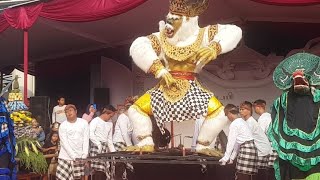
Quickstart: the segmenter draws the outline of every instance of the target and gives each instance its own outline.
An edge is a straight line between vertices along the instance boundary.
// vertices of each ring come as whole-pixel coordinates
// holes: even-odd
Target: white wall
[[[121,64],[113,60],[103,57],[101,59],[101,87],[104,88],[109,88],[110,90],[110,104],[111,104],[116,107],[117,105],[122,104],[123,104],[126,98],[127,97],[132,95],[133,87],[133,76],[131,71],[127,68]]]

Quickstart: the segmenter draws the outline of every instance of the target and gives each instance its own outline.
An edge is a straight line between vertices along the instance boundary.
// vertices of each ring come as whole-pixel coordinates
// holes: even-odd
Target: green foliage
[[[19,138],[17,141],[17,158],[19,158],[20,165],[24,166],[27,169],[32,171],[36,173],[43,174],[47,172],[48,166],[45,158],[43,154],[37,149],[38,145],[38,141],[32,138],[22,137],[24,138]]]

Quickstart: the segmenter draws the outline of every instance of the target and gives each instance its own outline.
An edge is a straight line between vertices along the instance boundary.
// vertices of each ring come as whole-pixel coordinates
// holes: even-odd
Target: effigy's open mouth
[[[174,36],[174,32],[175,32],[173,28],[169,27],[166,27],[165,29],[165,33],[168,38],[172,38]]]

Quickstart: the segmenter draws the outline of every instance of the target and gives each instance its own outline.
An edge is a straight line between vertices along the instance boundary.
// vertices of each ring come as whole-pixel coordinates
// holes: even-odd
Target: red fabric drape
[[[26,29],[30,28],[37,19],[42,9],[43,5],[43,3],[33,6],[28,6],[26,7],[9,9],[4,11],[3,15],[7,21],[10,26],[17,29]]]
[[[43,7],[43,11],[40,14],[40,16],[50,19],[62,21],[80,22],[89,21],[99,20],[126,12],[132,9],[146,1],[147,0],[56,0],[47,4]]]
[[[302,5],[307,5],[320,4],[320,0],[253,0],[253,1],[266,4],[275,5],[295,5],[293,6]]]
[[[13,27],[17,29],[26,29],[30,28],[39,16],[45,18],[61,21],[78,22],[83,22],[90,21],[99,20],[120,14],[128,11],[136,7],[141,4],[148,0],[54,0],[47,3],[41,3],[36,5],[16,8],[12,9],[5,10],[0,16],[0,32],[6,30],[9,26]]]
[[[3,32],[4,31],[10,26],[6,19],[2,14],[0,17],[0,32]]]

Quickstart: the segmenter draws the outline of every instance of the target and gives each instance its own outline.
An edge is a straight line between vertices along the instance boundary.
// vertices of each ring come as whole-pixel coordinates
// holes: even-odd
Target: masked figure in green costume
[[[274,84],[284,92],[274,101],[272,113],[272,125],[269,127],[268,134],[273,146],[279,157],[274,164],[275,173],[277,180],[296,179],[304,179],[313,176],[320,172],[320,117],[319,113],[320,101],[320,57],[307,53],[297,53],[287,58],[278,65],[274,72],[273,76]]]

